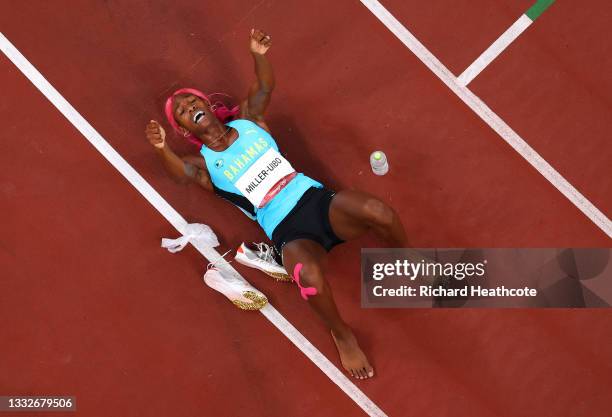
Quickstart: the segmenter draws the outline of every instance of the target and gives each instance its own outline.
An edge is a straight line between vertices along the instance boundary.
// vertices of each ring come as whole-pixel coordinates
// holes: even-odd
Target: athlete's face
[[[204,131],[211,123],[215,117],[210,108],[207,102],[196,96],[191,94],[179,95],[174,98],[174,116],[178,124],[185,129],[193,133],[198,133]]]

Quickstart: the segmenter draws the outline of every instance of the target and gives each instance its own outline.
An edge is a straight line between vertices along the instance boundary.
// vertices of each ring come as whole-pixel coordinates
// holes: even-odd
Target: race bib
[[[270,149],[258,158],[234,184],[243,195],[256,207],[261,207],[270,200],[268,194],[274,189],[279,188],[278,183],[282,181],[286,177],[296,172],[291,165],[279,152],[274,149]]]

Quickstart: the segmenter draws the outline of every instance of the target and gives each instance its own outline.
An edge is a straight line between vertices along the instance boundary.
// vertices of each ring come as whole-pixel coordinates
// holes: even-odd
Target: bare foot
[[[333,331],[331,333],[339,353],[342,365],[352,376],[358,379],[366,379],[374,376],[374,372],[373,368],[369,363],[365,355],[359,346],[355,337],[351,330],[349,328],[344,335],[336,337]]]

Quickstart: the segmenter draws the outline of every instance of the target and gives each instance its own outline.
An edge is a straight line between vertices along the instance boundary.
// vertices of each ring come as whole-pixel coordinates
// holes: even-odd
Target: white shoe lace
[[[276,264],[276,262],[274,258],[273,250],[275,250],[271,246],[264,243],[257,243],[253,242],[253,243],[257,248],[258,249],[257,256],[259,258],[266,262],[268,262]]]
[[[214,261],[210,262],[207,266],[207,270],[211,269],[212,268],[217,267],[220,265],[226,265],[231,263],[233,261],[228,261],[223,258],[226,256],[230,251],[231,253],[231,249],[227,251],[217,259]]]

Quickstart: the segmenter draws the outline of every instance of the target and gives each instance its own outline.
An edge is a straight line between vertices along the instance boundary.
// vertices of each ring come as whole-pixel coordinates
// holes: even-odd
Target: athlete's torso
[[[216,194],[232,202],[253,219],[257,220],[270,238],[275,227],[284,219],[307,189],[313,186],[322,187],[320,183],[300,173],[296,173],[292,166],[279,152],[276,142],[268,132],[250,120],[238,119],[226,124],[238,132],[238,136],[225,150],[217,152],[204,146],[201,150]]]

